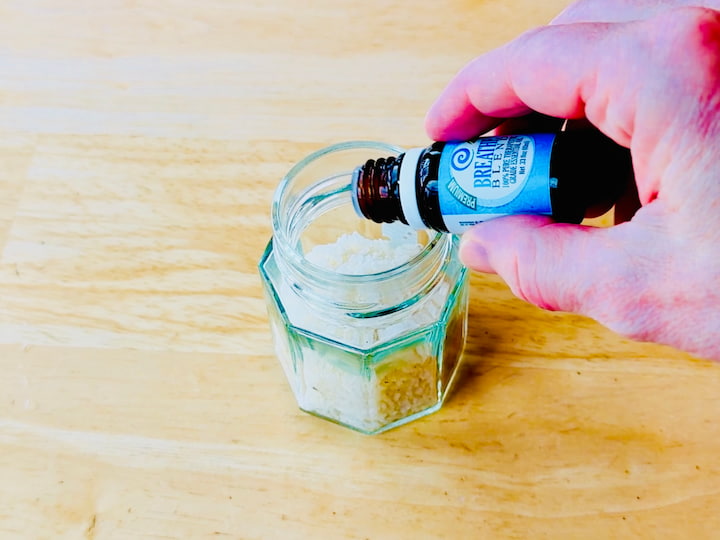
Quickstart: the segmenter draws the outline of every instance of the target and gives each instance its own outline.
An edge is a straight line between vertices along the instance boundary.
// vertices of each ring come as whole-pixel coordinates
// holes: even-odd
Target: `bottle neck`
[[[417,230],[432,229],[442,232],[448,232],[442,218],[438,197],[438,171],[442,153],[445,143],[437,142],[427,148],[413,148],[396,157],[370,159],[363,165],[354,170],[351,188],[351,195],[356,213],[377,223],[387,223],[399,221]]]
[[[380,158],[376,160],[370,159],[363,165],[355,169],[353,173],[351,188],[351,196],[356,212],[366,218],[379,223],[388,223],[399,221],[408,224],[402,209],[399,191],[400,168],[405,154],[401,154],[396,157]]]

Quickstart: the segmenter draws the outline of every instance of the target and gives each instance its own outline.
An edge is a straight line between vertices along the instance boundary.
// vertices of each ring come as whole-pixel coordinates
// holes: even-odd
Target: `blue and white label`
[[[551,214],[550,187],[550,156],[555,135],[551,134],[517,135],[479,138],[477,141],[445,144],[440,161],[438,194],[441,212],[447,229],[453,233],[461,233],[475,224],[502,216],[518,214]]]

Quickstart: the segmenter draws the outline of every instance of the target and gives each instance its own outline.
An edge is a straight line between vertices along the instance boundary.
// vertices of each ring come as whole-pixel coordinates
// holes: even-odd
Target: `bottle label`
[[[550,187],[552,181],[549,177],[551,152],[555,134],[537,134],[533,135],[517,135],[480,138],[474,141],[446,144],[441,155],[438,176],[439,180],[438,191],[440,209],[447,229],[453,233],[461,233],[473,225],[498,217],[517,214],[551,214]]]

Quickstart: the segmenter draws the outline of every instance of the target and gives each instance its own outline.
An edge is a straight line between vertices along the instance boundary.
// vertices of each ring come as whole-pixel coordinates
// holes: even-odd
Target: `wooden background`
[[[627,342],[583,318],[542,312],[519,301],[493,276],[473,276],[470,336],[462,380],[443,411],[375,438],[363,436],[299,412],[273,353],[256,264],[270,236],[269,204],[277,182],[293,163],[326,144],[353,139],[374,139],[408,146],[428,143],[422,127],[424,112],[451,76],[470,58],[556,16],[568,1],[501,0],[485,1],[287,0],[6,0],[0,3],[0,537],[40,539],[215,538],[519,538],[712,537],[720,524],[720,369],[670,349]]]

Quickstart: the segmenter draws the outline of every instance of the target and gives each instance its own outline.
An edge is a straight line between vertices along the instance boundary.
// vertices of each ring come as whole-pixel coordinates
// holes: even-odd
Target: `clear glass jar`
[[[273,235],[259,264],[276,351],[300,409],[367,434],[384,431],[440,409],[455,377],[465,343],[467,319],[467,275],[457,256],[458,239],[451,235],[412,230],[399,224],[381,225],[358,217],[351,206],[350,189],[352,170],[372,156],[398,154],[403,149],[378,142],[348,142],[331,146],[311,154],[291,169],[279,185],[272,206]],[[395,267],[373,273],[357,274],[339,273],[310,262],[307,255],[315,246],[333,244],[343,235],[357,233],[369,239],[384,238],[394,244],[419,244],[417,253]]]

